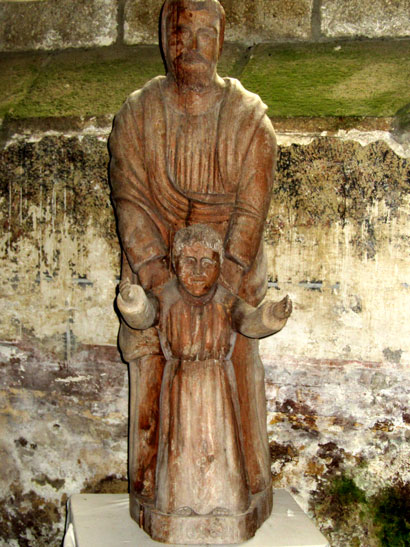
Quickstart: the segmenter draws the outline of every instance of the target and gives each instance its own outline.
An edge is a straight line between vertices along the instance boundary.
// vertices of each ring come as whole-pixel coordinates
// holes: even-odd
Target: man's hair
[[[223,243],[222,237],[214,229],[207,225],[201,224],[196,224],[179,230],[175,236],[172,248],[172,261],[174,268],[176,259],[179,257],[184,247],[192,245],[199,242],[208,248],[218,253],[220,258],[220,262],[222,263],[224,254]]]
[[[187,8],[194,11],[208,9],[214,12],[219,18],[220,22],[219,45],[219,56],[221,53],[224,40],[225,22],[226,18],[224,9],[218,0],[165,0],[161,10],[161,24],[160,28],[161,32],[161,38],[162,48],[165,49],[166,38],[167,34],[167,22],[174,10],[180,8]]]

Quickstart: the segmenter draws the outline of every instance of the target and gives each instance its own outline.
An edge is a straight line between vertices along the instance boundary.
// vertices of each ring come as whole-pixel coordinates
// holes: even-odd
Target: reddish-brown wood
[[[292,310],[289,299],[254,310],[266,293],[266,270],[262,235],[269,204],[276,158],[276,143],[273,129],[260,98],[246,91],[237,80],[218,77],[216,66],[223,42],[224,12],[217,0],[166,0],[161,14],[162,44],[168,71],[165,77],[156,77],[129,97],[118,114],[110,138],[112,195],[123,253],[119,305],[122,314],[119,343],[123,357],[130,365],[130,436],[129,459],[131,514],[155,539],[172,543],[229,543],[247,540],[269,514],[271,505],[270,459],[267,441],[263,367],[258,355],[257,338],[281,330]],[[175,236],[179,229],[200,224],[201,240],[187,245],[178,235],[174,268],[171,253]],[[211,269],[214,276],[201,281],[201,263]],[[214,459],[205,480],[202,469],[208,458]],[[222,429],[227,429],[224,449],[230,458],[222,458]],[[181,464],[187,473],[183,483],[176,471]],[[182,397],[180,393],[191,393],[196,385],[197,397]],[[217,454],[207,452],[211,437]],[[190,450],[182,450],[180,442],[193,446]],[[208,404],[214,409],[204,416]],[[230,341],[234,329],[236,342]]]

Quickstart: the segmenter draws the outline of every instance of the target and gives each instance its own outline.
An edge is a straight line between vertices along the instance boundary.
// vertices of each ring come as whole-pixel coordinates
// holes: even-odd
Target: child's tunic
[[[235,375],[229,359],[234,339],[231,324],[231,310],[236,298],[219,285],[207,298],[206,304],[200,303],[179,287],[174,279],[156,294],[160,302],[159,330],[162,347],[167,360],[162,385],[160,405],[160,428],[157,467],[157,489],[156,506],[161,512],[187,514],[192,512],[203,515],[213,513],[242,513],[249,507],[250,495],[244,461]]]

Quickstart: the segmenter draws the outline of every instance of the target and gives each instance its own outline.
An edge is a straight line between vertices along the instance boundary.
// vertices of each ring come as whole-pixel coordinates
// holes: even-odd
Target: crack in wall
[[[321,8],[322,0],[313,0],[312,10],[311,17],[311,38],[315,41],[320,41],[323,37],[321,30]]]

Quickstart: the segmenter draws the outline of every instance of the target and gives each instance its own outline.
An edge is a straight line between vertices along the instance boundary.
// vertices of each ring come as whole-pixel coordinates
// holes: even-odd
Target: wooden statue
[[[240,542],[254,534],[258,520],[256,505],[252,500],[244,456],[236,379],[230,358],[235,340],[234,331],[251,338],[260,338],[278,332],[285,324],[291,312],[291,303],[288,297],[277,303],[267,302],[259,308],[254,308],[218,283],[223,259],[223,243],[220,235],[208,226],[199,224],[178,230],[174,240],[172,257],[176,278],[146,294],[140,285],[131,285],[128,279],[122,280],[117,301],[119,312],[131,329],[146,329],[157,324],[164,355],[167,360],[163,376],[160,401],[160,424],[156,474],[157,488],[154,503],[140,502],[139,508],[143,513],[143,527],[156,540],[175,543]]]
[[[176,231],[187,226],[203,224],[213,228],[222,237],[224,258],[220,268],[219,285],[251,306],[257,306],[265,296],[267,284],[266,264],[262,240],[264,225],[269,205],[276,159],[275,135],[264,105],[257,96],[246,91],[237,80],[219,77],[215,68],[223,45],[225,18],[223,8],[217,0],[166,0],[161,13],[161,39],[168,75],[156,77],[129,97],[116,117],[109,143],[111,156],[110,177],[122,253],[121,281],[140,286],[149,294],[153,294],[175,277],[171,259],[171,251]],[[160,439],[160,394],[169,373],[164,341],[159,339],[160,328],[148,320],[145,329],[135,329],[122,318],[119,335],[120,350],[130,369],[129,469],[131,514],[146,530],[151,509],[162,495],[158,482],[161,477],[158,464]],[[238,411],[242,453],[251,503],[235,533],[225,535],[218,532],[220,519],[231,517],[213,516],[211,529],[206,517],[203,525],[198,524],[196,536],[179,543],[226,543],[247,540],[270,513],[272,501],[269,449],[266,430],[266,405],[264,391],[264,370],[258,354],[258,340],[241,334],[241,329],[233,326],[238,331],[231,358],[238,397]],[[163,541],[173,542],[175,537],[165,533]],[[179,515],[180,520],[197,517]]]

